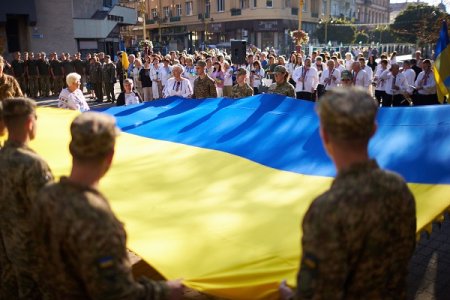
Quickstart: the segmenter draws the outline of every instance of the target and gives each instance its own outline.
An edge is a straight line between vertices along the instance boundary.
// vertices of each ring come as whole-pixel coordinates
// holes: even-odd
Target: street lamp
[[[140,17],[142,19],[143,29],[143,40],[146,40],[146,12],[145,14],[146,8],[146,0],[141,0],[140,5],[140,12],[142,15],[142,17]],[[139,17],[138,19],[140,21]]]
[[[304,0],[299,0],[299,4],[298,21],[298,29],[300,32],[302,25],[302,18],[303,12]]]

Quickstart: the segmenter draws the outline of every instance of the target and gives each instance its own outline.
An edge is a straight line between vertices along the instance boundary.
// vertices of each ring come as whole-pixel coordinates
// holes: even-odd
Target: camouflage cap
[[[274,69],[274,72],[277,73],[286,73],[287,71],[285,67],[281,65],[277,65]]]
[[[198,66],[202,67],[206,67],[206,62],[204,60],[200,60],[195,64]]]
[[[18,117],[27,116],[35,113],[36,107],[36,103],[34,100],[27,98],[9,98],[4,100],[3,101],[3,119],[7,120]]]
[[[114,117],[104,114],[96,112],[86,112],[76,117],[72,123],[70,128],[72,137],[69,147],[71,153],[74,157],[85,159],[101,157],[105,155],[114,149],[116,136],[121,132],[116,126],[116,123]]]
[[[361,88],[338,88],[330,91],[322,97],[317,108],[320,119],[320,123],[323,129],[330,134],[330,136],[336,140],[345,141],[362,141],[369,140],[375,129],[375,120],[378,108],[373,98],[369,95],[367,91]]]
[[[247,72],[245,68],[239,68],[236,73],[237,76],[242,75],[247,75]]]
[[[345,71],[342,71],[341,76],[341,80],[352,80],[353,78],[353,76],[351,72],[347,70],[343,70]]]

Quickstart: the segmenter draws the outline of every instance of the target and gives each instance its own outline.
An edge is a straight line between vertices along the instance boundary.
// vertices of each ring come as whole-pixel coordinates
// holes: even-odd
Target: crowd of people
[[[14,59],[9,63],[5,61],[5,73],[15,77],[24,95],[35,99],[52,95],[60,97],[60,107],[72,108],[86,110],[85,97],[100,103],[104,101],[115,102],[119,105],[129,105],[137,101],[123,101],[123,97],[131,99],[131,92],[137,96],[138,101],[148,101],[173,96],[180,96],[186,98],[213,98],[217,97],[240,98],[263,93],[275,93],[310,101],[316,101],[335,86],[359,86],[368,89],[381,107],[438,104],[435,78],[432,69],[432,60],[422,59],[420,51],[416,52],[413,59],[397,62],[396,52],[389,55],[384,53],[378,58],[371,52],[359,52],[355,58],[352,53],[328,52],[313,51],[308,57],[304,52],[293,52],[287,57],[270,52],[248,50],[244,64],[233,64],[231,56],[224,51],[215,50],[207,52],[203,51],[190,54],[184,52],[172,51],[165,56],[148,51],[131,54],[124,52],[118,52],[115,61],[103,53],[87,54],[83,60],[79,52],[75,54],[63,53],[59,56],[52,52],[48,61],[45,53],[41,52],[35,57],[33,53],[14,53]],[[74,82],[74,74],[78,74],[79,88],[70,87]],[[122,94],[116,96],[114,86],[118,81]],[[131,91],[127,91],[124,83],[125,79],[131,80]],[[71,97],[75,99],[71,102],[82,103],[77,105],[67,105]],[[123,55],[127,56],[127,67],[123,66]],[[117,96],[122,100],[116,102]]]

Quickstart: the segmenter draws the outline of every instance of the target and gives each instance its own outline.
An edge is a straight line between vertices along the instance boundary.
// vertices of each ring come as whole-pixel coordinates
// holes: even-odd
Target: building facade
[[[56,51],[57,53],[66,52],[73,53],[78,51],[83,52],[103,51],[110,54],[114,53],[119,49],[120,33],[120,27],[126,24],[136,24],[137,14],[135,9],[123,6],[116,0],[13,0],[13,1],[0,1],[0,53],[7,56],[15,51],[50,52]]]
[[[200,0],[196,1],[184,0],[147,0],[146,13],[147,11],[146,30],[152,40],[168,45],[172,49],[198,49],[205,45],[223,45],[229,43],[230,39],[245,40],[259,48],[274,47],[278,49],[284,49],[292,45],[289,32],[298,28],[299,0]],[[310,33],[314,32],[320,19],[324,13],[329,13],[329,5],[325,6],[328,0],[305,0],[303,10],[302,29]]]
[[[390,0],[356,0],[356,18],[358,23],[365,24],[375,24],[389,23],[389,8]]]

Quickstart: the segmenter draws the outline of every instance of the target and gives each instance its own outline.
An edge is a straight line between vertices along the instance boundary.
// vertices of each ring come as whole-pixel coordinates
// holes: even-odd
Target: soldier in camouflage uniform
[[[38,78],[38,72],[37,61],[34,56],[34,52],[29,52],[28,55],[29,55],[29,59],[25,62],[26,66],[26,73],[28,78],[29,92],[30,93],[29,97],[36,98],[37,98],[38,94],[39,85]]]
[[[52,90],[53,94],[59,94],[63,88],[64,84],[65,84],[64,80],[62,63],[59,59],[58,61],[57,53],[53,52],[50,57],[50,73],[52,81]]]
[[[25,93],[27,89],[26,77],[25,68],[25,64],[23,60],[21,58],[21,54],[20,52],[16,52],[15,54],[14,52],[14,59],[11,63],[12,68],[14,76],[17,81],[18,82],[23,93]]]
[[[288,80],[289,74],[284,66],[280,65],[279,65],[274,68],[274,72],[275,82],[269,88],[267,93],[270,94],[278,94],[288,96],[294,98],[296,97],[295,89],[293,85],[288,82]]]
[[[247,76],[247,72],[244,68],[240,68],[237,73],[236,75],[236,79],[237,83],[232,87],[232,92],[231,94],[232,98],[242,98],[246,97],[253,96],[254,91],[249,84],[245,82]]]
[[[4,73],[3,70],[4,70],[5,62],[2,56],[0,56],[0,101],[9,98],[15,97],[19,97],[23,96],[21,89],[17,80],[13,77]]]
[[[104,86],[104,88],[108,102],[115,102],[114,85],[116,81],[116,67],[115,65],[111,60],[110,54],[105,56],[105,61],[102,68],[102,78]]]
[[[193,93],[192,98],[196,99],[211,98],[217,98],[217,91],[215,83],[215,80],[205,73],[206,62],[202,60],[197,62],[196,69],[198,76],[194,82]]]
[[[33,100],[25,98],[11,98],[3,101],[3,114],[4,122],[8,130],[8,139],[0,152],[0,226],[1,240],[4,247],[0,246],[1,272],[0,299],[40,299],[41,295],[35,278],[30,270],[37,265],[37,257],[34,251],[36,249],[32,233],[30,213],[38,191],[47,183],[54,178],[46,162],[32,150],[28,146],[28,141],[33,140],[36,133],[36,114],[35,109],[36,105]]]
[[[109,169],[114,153],[115,140],[118,132],[113,117],[95,112],[88,112],[80,115],[73,121],[70,128],[72,137],[69,148],[73,158],[73,167],[69,177],[62,177],[59,182],[49,185],[42,189],[38,196],[33,214],[35,233],[40,242],[37,246],[43,265],[37,272],[42,280],[42,288],[49,299],[105,299],[177,299],[181,297],[183,287],[180,281],[155,282],[145,278],[134,281],[126,247],[126,235],[123,224],[114,215],[106,198],[97,188],[99,181]]]
[[[302,299],[406,299],[406,279],[408,263],[414,251],[416,235],[416,218],[414,197],[402,177],[397,174],[380,169],[376,161],[369,158],[367,147],[370,139],[375,134],[377,106],[368,92],[360,88],[338,88],[325,94],[319,103],[320,131],[324,146],[337,168],[337,175],[329,190],[315,199],[303,219],[302,255],[297,284],[297,298]]]
[[[50,93],[50,67],[49,63],[46,58],[46,54],[45,52],[41,52],[38,59],[37,64],[38,69],[39,73],[39,95],[42,97],[49,97]]]

